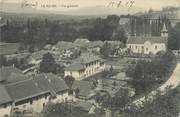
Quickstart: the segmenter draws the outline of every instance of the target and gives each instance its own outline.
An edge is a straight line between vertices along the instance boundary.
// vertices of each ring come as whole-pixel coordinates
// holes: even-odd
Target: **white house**
[[[141,54],[155,54],[161,51],[167,51],[167,46],[168,32],[164,23],[163,29],[161,31],[161,36],[157,37],[156,36],[150,37],[129,37],[129,39],[127,41],[127,48],[131,50],[131,52]]]
[[[71,76],[75,78],[77,80],[81,80],[85,78],[93,75],[100,72],[104,71],[105,67],[104,61],[103,63],[99,57],[88,54],[85,54],[81,56],[76,62],[76,63],[73,64],[66,68],[65,69],[65,76]]]

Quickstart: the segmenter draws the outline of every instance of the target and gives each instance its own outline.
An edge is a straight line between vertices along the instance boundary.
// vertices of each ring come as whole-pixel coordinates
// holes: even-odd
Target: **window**
[[[30,100],[30,104],[33,104],[33,100]]]
[[[144,49],[144,46],[142,46],[142,49]]]
[[[137,45],[136,48],[137,50]]]
[[[157,45],[155,45],[155,49],[157,49]]]
[[[49,96],[45,95],[45,99],[47,99],[47,97]]]
[[[148,48],[146,48],[146,51],[148,51]]]
[[[8,106],[5,104],[4,107],[5,108]]]

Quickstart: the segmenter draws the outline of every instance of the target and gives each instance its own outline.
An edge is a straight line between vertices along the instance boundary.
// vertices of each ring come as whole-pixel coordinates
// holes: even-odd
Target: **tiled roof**
[[[167,39],[166,41],[166,38],[162,37],[131,37],[127,40],[127,44],[143,44],[147,41],[151,42],[152,44],[157,43],[166,43]]]
[[[13,73],[20,74],[22,75],[22,71],[12,66],[7,66],[9,67],[1,67],[0,70],[0,81],[2,81],[7,80],[9,76]]]
[[[44,74],[36,75],[38,76],[34,77],[35,83],[36,81],[39,85],[41,89],[49,90],[53,92],[50,93],[57,93],[65,90],[68,89],[68,88],[64,80],[59,78],[55,75],[51,73],[47,73],[49,74]]]
[[[5,83],[3,88],[0,84],[0,91],[3,93],[0,93],[0,103],[4,103],[6,102],[5,97],[7,98],[7,101],[11,99],[12,99],[12,101],[16,102],[24,100],[38,96],[43,94],[50,93],[53,95],[55,95],[60,92],[68,89],[68,88],[64,80],[59,78],[55,75],[51,74],[40,74],[30,79],[25,80],[13,83],[6,84]],[[8,97],[9,95],[9,99]]]
[[[65,70],[72,71],[76,71],[85,69],[85,64],[86,64],[99,60],[100,60],[102,59],[97,56],[92,55],[94,54],[89,53],[85,53],[83,54],[78,58],[73,61],[74,63],[69,66],[70,67],[65,68]]]
[[[72,42],[60,41],[54,46],[60,49],[70,49],[75,47],[75,46]]]
[[[3,85],[0,85],[0,105],[11,102],[12,101],[7,92]]]
[[[29,78],[27,77],[23,74],[15,73],[11,73],[9,77],[7,78],[6,83],[14,83],[20,81],[27,80]]]
[[[31,79],[29,79],[27,80],[15,83],[13,83],[5,85],[5,87],[8,93],[12,100],[16,102],[31,98],[32,98],[39,95],[46,93],[48,92],[44,92],[39,89],[36,83],[33,83],[35,82]]]
[[[85,64],[95,61],[100,60],[100,57],[94,55],[90,53],[85,53],[81,55],[79,59],[80,59],[80,62]]]
[[[67,71],[77,71],[85,69],[84,65],[83,65],[80,63],[76,63],[71,65],[68,67],[64,69]]]

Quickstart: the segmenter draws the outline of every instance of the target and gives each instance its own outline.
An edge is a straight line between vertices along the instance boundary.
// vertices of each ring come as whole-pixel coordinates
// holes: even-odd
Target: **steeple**
[[[161,37],[168,37],[168,31],[166,27],[165,22],[161,31]]]

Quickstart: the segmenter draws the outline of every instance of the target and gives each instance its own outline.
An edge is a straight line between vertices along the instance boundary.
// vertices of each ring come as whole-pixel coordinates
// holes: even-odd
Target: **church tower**
[[[166,27],[165,22],[161,31],[161,37],[165,37],[168,38],[168,31]]]

